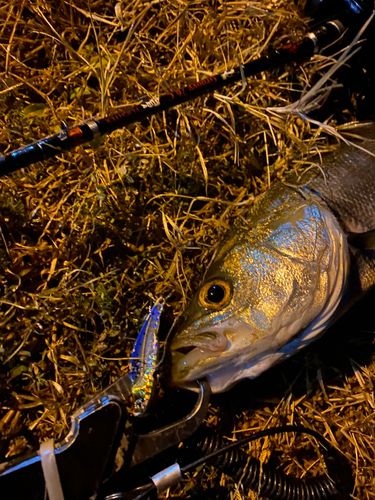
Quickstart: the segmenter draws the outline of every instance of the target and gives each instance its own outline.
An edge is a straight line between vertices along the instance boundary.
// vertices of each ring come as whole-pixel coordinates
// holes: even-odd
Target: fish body
[[[366,247],[366,242],[373,242],[375,231],[375,158],[362,149],[375,153],[375,123],[361,128],[360,148],[344,145],[335,152],[324,157],[322,167],[310,168],[299,178],[293,173],[284,184],[280,181],[273,186],[255,203],[246,221],[241,221],[236,229],[230,232],[217,251],[200,287],[183,315],[184,321],[172,340],[170,347],[172,354],[172,383],[179,386],[188,386],[194,379],[207,378],[213,392],[223,392],[243,378],[255,378],[270,367],[292,355],[320,336],[325,329],[355,301],[375,284],[375,251]]]
[[[135,342],[131,356],[130,371],[129,373],[132,384],[132,392],[135,398],[133,414],[137,416],[145,412],[152,396],[154,384],[154,374],[158,361],[158,353],[159,349],[158,334],[161,316],[165,302],[161,297],[156,300],[144,322]]]

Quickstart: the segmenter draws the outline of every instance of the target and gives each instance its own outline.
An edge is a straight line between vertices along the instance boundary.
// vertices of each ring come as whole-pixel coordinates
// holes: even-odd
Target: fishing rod
[[[329,20],[325,24],[309,32],[300,43],[291,43],[267,55],[228,71],[207,78],[171,92],[130,107],[116,114],[99,119],[94,119],[69,127],[63,121],[61,130],[57,133],[44,138],[6,154],[0,157],[0,176],[6,175],[37,162],[56,157],[61,153],[72,149],[76,147],[96,140],[116,130],[140,121],[201,96],[223,88],[262,72],[274,69],[293,62],[308,59],[337,41],[343,34],[347,27],[358,25],[365,16],[369,14],[374,7],[374,0],[337,0],[337,2],[320,0],[307,0],[304,11],[313,18],[315,24],[322,23],[322,19]],[[333,19],[335,12],[338,19]]]
[[[235,68],[194,83],[172,92],[155,97],[147,101],[130,107],[116,114],[99,119],[93,119],[68,128],[64,122],[59,132],[8,153],[0,157],[0,176],[6,175],[37,162],[56,157],[61,153],[95,140],[116,130],[140,121],[194,99],[205,94],[208,94],[265,71],[271,70],[293,62],[309,58],[338,40],[345,31],[344,25],[338,20],[332,20],[317,29],[310,32],[304,37],[300,43],[291,43],[267,55]]]

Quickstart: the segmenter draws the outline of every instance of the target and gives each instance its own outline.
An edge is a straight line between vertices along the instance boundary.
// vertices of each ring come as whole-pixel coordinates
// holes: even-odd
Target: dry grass
[[[296,102],[332,61],[319,55],[314,60],[265,74],[217,94],[206,96],[159,116],[117,132],[92,147],[80,148],[52,161],[30,167],[0,180],[0,257],[1,287],[0,310],[0,428],[2,435],[0,455],[10,458],[49,436],[59,440],[69,428],[69,414],[87,399],[127,370],[126,356],[153,296],[170,296],[168,303],[178,315],[191,296],[222,234],[270,184],[289,170],[302,168],[331,146],[319,125],[266,108],[284,107]],[[70,125],[93,116],[102,116],[134,103],[225,70],[266,53],[269,48],[297,38],[307,29],[290,1],[234,1],[138,0],[130,2],[72,0],[0,1],[0,55],[1,61],[0,116],[0,146],[3,153],[58,130],[62,119]],[[295,421],[317,428],[344,451],[356,472],[355,498],[374,498],[374,367],[370,361],[362,367],[353,363],[353,371],[338,373],[334,384],[325,385],[323,361],[309,366],[310,387],[298,396],[288,381],[268,400],[268,391],[234,417],[234,431],[262,429],[266,426]],[[309,443],[301,438],[282,438],[271,441],[286,471],[296,474],[320,470],[315,457],[302,460],[290,453],[290,446],[303,447]],[[212,407],[211,423],[218,424],[220,409]],[[301,368],[295,376],[305,383],[307,371]],[[341,121],[354,118],[348,111],[340,110]],[[263,447],[264,459],[270,456],[269,441]]]

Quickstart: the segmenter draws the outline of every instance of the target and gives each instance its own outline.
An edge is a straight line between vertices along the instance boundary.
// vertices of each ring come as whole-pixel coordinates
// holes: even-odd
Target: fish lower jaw
[[[199,363],[210,358],[214,358],[220,356],[223,351],[221,350],[212,350],[191,346],[192,350],[186,354],[177,351],[179,350],[172,351],[172,379],[175,385],[185,385],[200,378],[199,373]],[[194,377],[190,379],[189,374],[194,368]]]

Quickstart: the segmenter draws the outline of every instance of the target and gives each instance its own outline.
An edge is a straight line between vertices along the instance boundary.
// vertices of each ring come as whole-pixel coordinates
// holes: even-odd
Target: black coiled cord
[[[264,430],[224,447],[221,438],[215,435],[200,437],[196,435],[185,442],[182,461],[189,460],[198,454],[204,456],[185,467],[181,467],[182,471],[186,472],[187,466],[191,470],[203,462],[209,461],[237,482],[241,481],[244,487],[255,490],[263,497],[282,500],[326,500],[330,499],[345,500],[350,498],[349,494],[353,487],[353,481],[351,468],[344,456],[337,450],[331,446],[325,438],[315,431],[301,426],[286,426]],[[305,433],[313,436],[323,448],[324,458],[330,477],[323,476],[307,479],[297,479],[278,471],[254,458],[251,458],[239,447],[249,442],[267,436],[290,432]]]
[[[263,497],[284,500],[324,500],[349,498],[347,494],[340,492],[328,477],[323,476],[307,479],[298,479],[275,470],[267,464],[263,464],[255,458],[249,456],[243,451],[238,448],[234,448],[225,453],[222,453],[210,461],[213,465],[232,478],[236,483],[240,482],[245,487],[256,491]],[[192,455],[201,455],[206,458],[215,452],[220,451],[224,448],[222,439],[213,435],[198,439],[192,439],[190,443],[186,443],[183,450],[182,460],[190,459]]]
[[[282,500],[350,500],[350,492],[353,488],[353,480],[351,468],[345,457],[339,451],[332,447],[326,439],[316,431],[300,426],[285,426],[268,429],[257,433],[225,446],[221,438],[214,435],[200,437],[200,433],[186,440],[180,454],[181,473],[189,472],[208,461],[245,487],[255,490],[264,498]],[[240,447],[250,442],[272,435],[291,432],[308,434],[314,437],[323,448],[325,462],[330,477],[323,476],[307,479],[294,478],[278,471],[254,458],[247,455]],[[147,498],[156,498],[155,484],[150,482],[129,492],[121,492],[106,496],[104,500],[139,500]],[[198,455],[203,455],[194,461],[186,464],[190,460]]]

